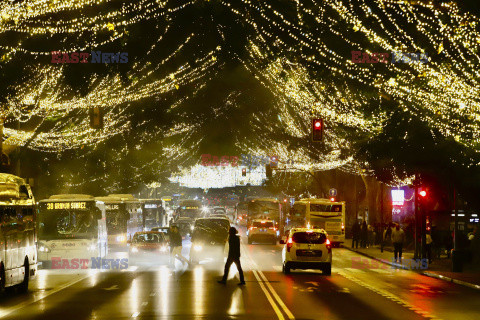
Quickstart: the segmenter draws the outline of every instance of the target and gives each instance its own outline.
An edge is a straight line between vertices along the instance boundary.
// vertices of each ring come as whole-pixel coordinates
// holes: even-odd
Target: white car
[[[289,233],[286,241],[282,240],[279,242],[285,245],[282,251],[283,266],[282,268],[284,273],[289,274],[291,269],[321,269],[325,275],[331,275],[332,253],[332,245],[325,230],[321,229],[292,228]]]
[[[248,244],[252,244],[254,242],[268,242],[274,244],[276,244],[278,233],[278,231],[275,225],[273,220],[253,220],[247,231],[248,240]]]

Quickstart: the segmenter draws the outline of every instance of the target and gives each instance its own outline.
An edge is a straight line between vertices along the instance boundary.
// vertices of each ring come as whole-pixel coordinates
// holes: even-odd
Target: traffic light
[[[425,198],[427,195],[427,191],[425,189],[421,189],[423,190],[419,191],[419,195],[423,198]]]
[[[330,197],[330,201],[333,202],[335,202],[336,198],[335,200],[335,197]]]
[[[272,167],[270,165],[266,165],[265,167],[266,171],[266,176],[267,178],[271,178],[272,176]]]
[[[246,168],[242,168],[242,176],[245,177],[246,175]]]
[[[103,109],[100,107],[97,106],[95,107],[90,108],[89,113],[90,111],[90,127],[94,129],[102,129],[103,127]]]
[[[315,142],[321,142],[323,138],[323,130],[324,126],[323,123],[323,119],[313,119],[312,122],[312,141]]]

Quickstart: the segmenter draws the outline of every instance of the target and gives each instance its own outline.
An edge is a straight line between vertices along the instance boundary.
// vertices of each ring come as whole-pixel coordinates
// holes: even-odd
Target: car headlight
[[[131,251],[134,252],[138,252],[138,249],[136,247],[132,247]]]
[[[192,226],[190,228],[192,232],[194,230],[194,226]]]
[[[116,239],[117,242],[124,242],[126,241],[126,237],[123,235],[119,235],[121,236],[117,236]]]
[[[44,246],[40,246],[39,249],[40,252],[46,252],[46,253],[50,252],[50,249],[48,247]]]
[[[160,248],[160,252],[167,252],[168,251],[168,247],[166,246],[161,246]]]
[[[195,250],[193,251],[200,251],[204,248],[203,247],[202,245],[194,245],[193,249]]]

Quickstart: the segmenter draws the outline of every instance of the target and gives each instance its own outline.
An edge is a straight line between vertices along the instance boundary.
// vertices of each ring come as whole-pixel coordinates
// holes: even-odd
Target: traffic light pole
[[[418,259],[419,257],[419,244],[418,246],[419,238],[419,226],[418,228],[419,221],[418,202],[418,188],[416,185],[414,188],[414,209],[415,223],[414,242],[414,259]]]

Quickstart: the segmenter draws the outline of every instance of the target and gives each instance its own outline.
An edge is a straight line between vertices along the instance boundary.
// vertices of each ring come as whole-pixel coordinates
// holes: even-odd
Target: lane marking
[[[374,287],[358,279],[353,276],[339,270],[338,274],[354,282],[359,285],[372,291],[406,308],[411,310],[417,314],[426,318],[430,319],[441,320],[441,319],[418,307],[413,305],[393,294],[387,291],[380,289]]]
[[[269,294],[273,295],[278,304],[278,307],[275,303],[271,306],[275,305],[274,310],[280,306],[283,310],[287,316],[289,320],[295,320],[294,316],[274,289],[262,271],[260,271],[257,265],[252,258],[249,251],[245,249],[245,246],[242,242],[242,246],[244,247],[244,252],[246,252],[247,258],[249,262],[252,271],[263,289],[264,285],[262,281],[265,283],[269,290]],[[280,316],[277,312],[277,316],[279,316],[279,319],[285,319],[282,313],[280,311]],[[257,276],[260,275],[261,279]]]
[[[267,285],[273,295],[277,301],[277,302],[284,311],[288,317],[289,319],[294,320],[295,318],[291,311],[289,310],[277,293],[273,288],[268,280],[262,271],[258,270],[258,271],[260,275],[263,279]]]
[[[0,311],[0,317],[4,317],[11,313],[44,299],[49,296],[67,288],[79,282],[92,276],[92,274],[90,274],[75,280],[74,280],[63,285],[57,288],[50,291],[39,297],[37,297],[30,301],[26,301],[5,310]]]
[[[279,309],[272,297],[264,285],[257,273],[255,269],[252,268],[252,271],[258,282],[263,291],[275,312],[279,320],[285,320],[285,319],[282,313]]]

